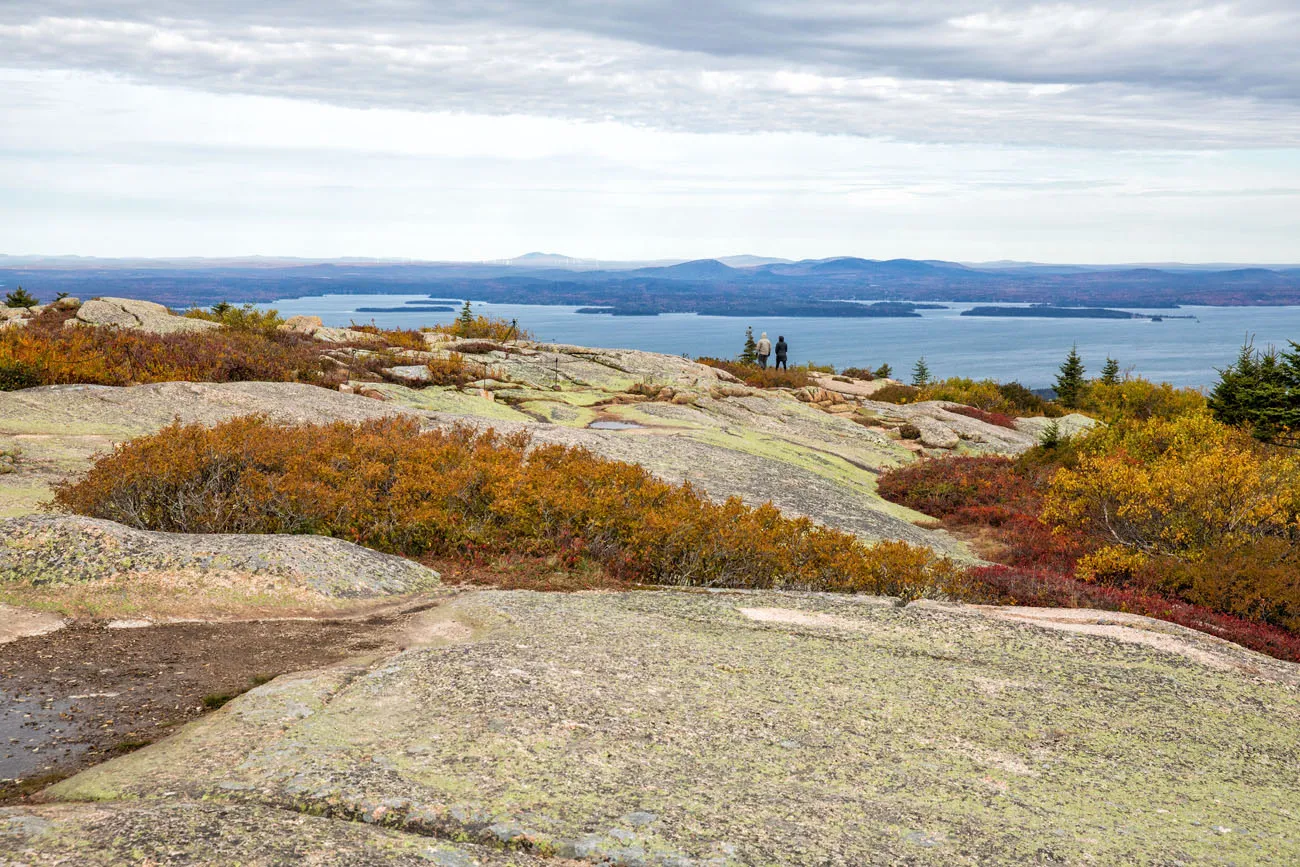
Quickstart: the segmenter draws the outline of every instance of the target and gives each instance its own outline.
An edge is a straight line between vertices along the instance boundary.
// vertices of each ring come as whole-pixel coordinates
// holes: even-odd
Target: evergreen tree
[[[1116,385],[1119,381],[1119,374],[1120,370],[1118,360],[1108,357],[1101,373],[1101,382],[1107,385]]]
[[[930,371],[923,355],[916,362],[913,370],[912,385],[916,387],[923,387],[929,383],[931,375]]]
[[[1208,405],[1215,418],[1223,423],[1246,428],[1259,440],[1280,445],[1300,446],[1300,345],[1290,341],[1291,351],[1280,354],[1273,346],[1259,352],[1249,339],[1243,346],[1235,363],[1220,372],[1220,379],[1211,392]]]
[[[888,363],[884,363],[874,372],[874,376],[879,379],[886,379],[892,377],[892,367]]]
[[[463,327],[470,327],[474,322],[474,316],[470,302],[466,300],[457,319],[457,323]]]
[[[5,306],[11,308],[29,308],[39,305],[39,300],[27,292],[19,285],[14,291],[7,293],[5,300]]]
[[[747,364],[755,364],[757,360],[757,345],[753,335],[752,326],[746,328],[743,350],[740,356],[740,362]]]
[[[1086,386],[1084,377],[1085,369],[1081,358],[1078,353],[1076,344],[1072,348],[1065,361],[1061,366],[1055,387],[1058,402],[1063,406],[1072,409],[1078,407],[1082,393]]]

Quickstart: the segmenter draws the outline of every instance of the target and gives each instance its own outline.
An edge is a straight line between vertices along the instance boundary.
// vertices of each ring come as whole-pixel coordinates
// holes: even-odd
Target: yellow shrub
[[[1062,527],[1079,529],[1104,543],[1151,555],[1167,555],[1189,560],[1199,559],[1210,551],[1236,547],[1254,539],[1270,536],[1295,538],[1300,528],[1300,457],[1266,451],[1243,432],[1218,423],[1202,410],[1169,420],[1157,418],[1093,432],[1082,442],[1078,468],[1059,470],[1045,500],[1043,519]]]
[[[1085,580],[1117,584],[1124,584],[1140,573],[1151,561],[1144,553],[1116,545],[1105,547],[1083,557],[1078,561],[1076,574]]]
[[[1082,392],[1079,407],[1081,411],[1110,423],[1127,419],[1144,420],[1152,418],[1171,418],[1204,410],[1206,406],[1205,396],[1194,389],[1176,388],[1167,383],[1156,384],[1139,377],[1112,384],[1108,384],[1098,381],[1090,383]]]

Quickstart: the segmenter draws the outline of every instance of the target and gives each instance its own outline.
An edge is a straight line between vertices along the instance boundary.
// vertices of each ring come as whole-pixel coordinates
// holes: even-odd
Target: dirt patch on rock
[[[172,728],[218,708],[233,697],[281,674],[322,667],[346,658],[394,650],[420,641],[458,639],[466,629],[446,620],[423,622],[428,606],[415,607],[353,619],[160,624],[141,628],[110,628],[106,623],[75,623],[55,632],[18,638],[4,645],[0,666],[0,803],[17,801],[44,784],[170,734]]]
[[[60,616],[45,612],[31,611],[0,604],[0,644],[4,644],[23,637],[43,635],[61,628],[65,625],[65,620]]]

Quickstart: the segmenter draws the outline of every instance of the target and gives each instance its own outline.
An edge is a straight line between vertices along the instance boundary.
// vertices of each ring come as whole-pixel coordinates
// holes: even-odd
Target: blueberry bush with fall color
[[[464,428],[424,431],[411,419],[389,418],[362,423],[279,425],[254,415],[208,427],[178,424],[118,446],[81,478],[56,488],[56,508],[144,529],[196,533],[307,533],[339,537],[382,551],[420,558],[487,553],[560,556],[572,563],[592,562],[622,581],[693,586],[811,589],[916,597],[961,595],[963,569],[927,549],[896,541],[868,545],[849,534],[783,515],[771,505],[750,508],[734,498],[718,504],[690,486],[665,483],[637,465],[605,459],[579,448],[533,444],[523,435],[506,436]]]

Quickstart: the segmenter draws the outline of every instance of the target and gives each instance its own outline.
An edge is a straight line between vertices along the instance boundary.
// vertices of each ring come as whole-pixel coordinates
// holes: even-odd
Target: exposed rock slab
[[[1297,668],[1168,624],[1125,622],[1115,634],[1091,635],[999,619],[971,606],[886,606],[878,600],[813,594],[730,593],[544,594],[484,592],[460,597],[443,612],[477,629],[477,641],[403,652],[380,662],[280,677],[155,746],[99,766],[47,791],[55,799],[108,801],[152,811],[190,802],[274,808],[394,827],[411,834],[554,852],[591,864],[877,864],[1292,863],[1299,859],[1300,747]],[[1166,648],[1127,640],[1141,626],[1169,639]],[[188,838],[161,822],[152,839]]]
[[[194,865],[261,867],[302,864],[317,867],[354,867],[383,864],[398,867],[536,867],[556,863],[521,853],[511,853],[469,844],[454,844],[348,822],[341,822],[253,805],[172,801],[155,805],[121,804],[53,805],[0,809],[0,863],[18,865],[83,865],[87,867],[134,864],[186,867]]]
[[[0,478],[0,508],[36,503],[26,491],[89,465],[92,454],[110,444],[159,429],[174,419],[212,424],[240,415],[262,412],[281,422],[359,421],[395,414],[407,415],[430,427],[467,423],[507,431],[527,430],[539,441],[586,447],[604,456],[640,463],[669,481],[691,481],[716,499],[736,495],[755,506],[770,500],[784,510],[873,539],[902,539],[968,558],[965,548],[945,532],[920,529],[912,523],[922,516],[880,498],[875,491],[876,473],[912,460],[910,454],[884,434],[807,406],[780,391],[715,398],[700,392],[694,404],[646,403],[605,407],[606,415],[633,423],[636,429],[622,431],[589,429],[538,421],[504,403],[445,389],[416,390],[384,385],[386,402],[295,383],[165,383],[137,387],[57,386],[0,394],[0,447],[22,438],[59,458],[20,460],[15,471]],[[684,382],[710,379],[709,368],[666,356],[629,352],[617,356],[630,370],[647,372],[652,359],[663,359],[665,381],[679,369]],[[584,388],[558,394],[566,407],[608,398],[609,393]],[[582,362],[615,378],[627,375],[596,362]],[[592,419],[592,412],[572,413],[577,419]]]
[[[88,300],[79,307],[75,318],[64,324],[123,328],[159,334],[206,331],[221,327],[215,322],[174,315],[165,305],[152,302],[121,298],[106,297]]]
[[[162,581],[179,588],[194,584],[196,592],[228,585],[266,592],[281,590],[290,596],[299,591],[334,599],[357,599],[428,591],[440,586],[437,573],[412,561],[363,548],[345,541],[321,536],[181,534],[140,531],[113,522],[82,517],[46,515],[0,520],[0,587],[38,587],[120,582],[146,584]]]

